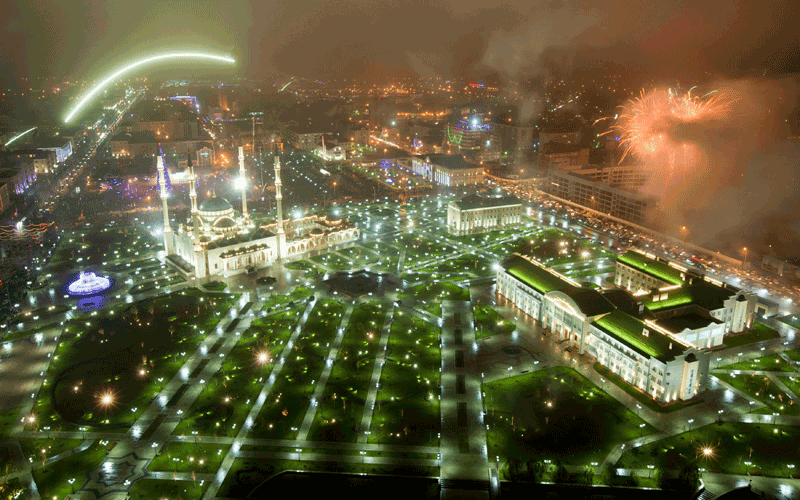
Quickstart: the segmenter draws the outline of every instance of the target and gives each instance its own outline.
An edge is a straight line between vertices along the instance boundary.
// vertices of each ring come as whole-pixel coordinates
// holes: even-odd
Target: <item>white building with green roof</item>
[[[460,235],[515,228],[521,226],[524,221],[525,209],[519,199],[515,196],[498,191],[485,192],[467,195],[459,200],[451,201],[448,205],[447,229],[450,234]]]
[[[675,267],[666,262],[651,257],[634,250],[630,250],[616,258],[615,281],[616,285],[635,293],[674,286],[683,284],[687,270]]]
[[[535,319],[542,328],[551,332],[556,339],[582,354],[588,354],[621,378],[656,400],[664,402],[691,399],[706,388],[709,355],[655,323],[646,323],[620,310],[602,293],[590,288],[579,286],[568,278],[520,254],[514,254],[505,261],[497,273],[497,293],[523,312]]]

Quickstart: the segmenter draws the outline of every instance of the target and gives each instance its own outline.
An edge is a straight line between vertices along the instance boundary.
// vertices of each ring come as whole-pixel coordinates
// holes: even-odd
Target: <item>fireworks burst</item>
[[[682,94],[672,89],[658,89],[648,93],[643,90],[639,97],[630,101],[619,115],[617,124],[610,129],[609,133],[618,133],[621,141],[626,145],[622,159],[630,152],[637,154],[640,158],[653,161],[662,155],[673,158],[677,156],[692,157],[696,147],[687,141],[679,141],[671,132],[676,125],[699,124],[725,117],[732,101],[726,94],[714,91],[700,97],[693,96],[690,89],[687,93]]]

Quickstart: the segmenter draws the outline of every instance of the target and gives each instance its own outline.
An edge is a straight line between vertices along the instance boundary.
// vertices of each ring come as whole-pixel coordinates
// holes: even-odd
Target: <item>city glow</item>
[[[160,54],[135,61],[124,66],[102,80],[94,86],[81,98],[64,118],[65,123],[70,122],[75,115],[96,95],[107,88],[110,84],[126,74],[131,72],[139,67],[168,60],[192,59],[200,59],[215,62],[231,64],[235,64],[235,60],[229,56],[198,52],[171,52]]]

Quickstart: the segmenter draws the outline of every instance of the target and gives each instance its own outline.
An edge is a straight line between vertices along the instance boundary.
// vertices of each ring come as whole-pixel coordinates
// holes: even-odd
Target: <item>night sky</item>
[[[107,65],[142,52],[166,48],[203,48],[233,53],[241,63],[241,74],[257,77],[273,70],[316,78],[359,77],[378,79],[411,74],[467,79],[494,74],[504,81],[513,82],[525,75],[568,76],[574,67],[590,61],[611,61],[651,78],[736,77],[768,71],[771,75],[797,71],[799,58],[797,1],[676,1],[672,0],[612,1],[540,1],[448,0],[433,2],[384,0],[354,1],[213,1],[48,0],[42,1],[4,1],[2,40],[2,86],[11,87],[27,78],[85,78],[107,69]]]

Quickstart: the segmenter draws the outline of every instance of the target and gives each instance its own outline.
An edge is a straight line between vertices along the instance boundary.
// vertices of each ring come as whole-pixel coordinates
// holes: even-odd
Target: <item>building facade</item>
[[[551,170],[546,181],[542,187],[544,192],[582,206],[632,223],[641,224],[645,222],[650,214],[658,205],[657,197],[647,196],[631,190],[614,187],[602,182],[590,179],[572,172],[564,172],[556,170]]]
[[[431,154],[426,156],[416,156],[411,158],[411,171],[417,175],[437,184],[447,186],[461,186],[474,185],[483,182],[485,173],[485,167],[466,161],[462,155]]]
[[[650,322],[646,323],[618,309],[598,291],[579,286],[567,278],[520,254],[514,254],[497,270],[497,293],[508,300],[522,312],[534,318],[541,326],[582,354],[588,354],[615,374],[655,400],[666,403],[673,401],[691,399],[704,390],[708,384],[709,354],[684,341],[659,325]]]
[[[499,192],[489,192],[469,195],[448,204],[447,230],[451,234],[460,235],[519,227],[524,223],[525,208],[517,197]]]

